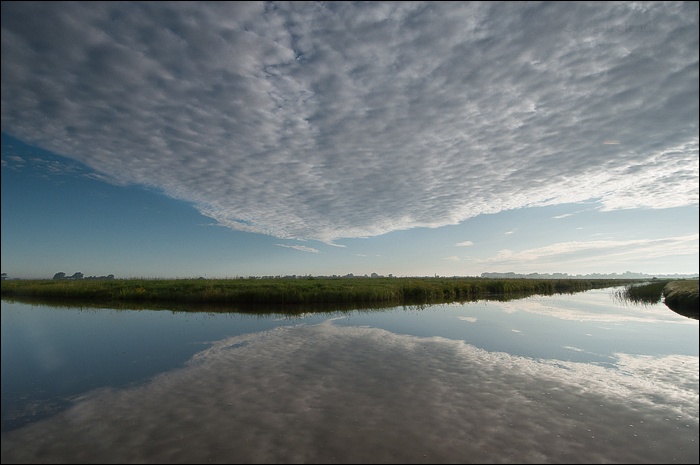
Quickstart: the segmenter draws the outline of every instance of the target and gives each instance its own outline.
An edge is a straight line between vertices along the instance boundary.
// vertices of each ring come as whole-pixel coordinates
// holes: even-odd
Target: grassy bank
[[[101,304],[158,304],[179,303],[240,305],[251,304],[297,305],[302,304],[355,304],[364,305],[385,304],[406,305],[475,300],[486,297],[580,292],[585,290],[623,285],[630,281],[612,280],[539,280],[517,279],[452,278],[303,278],[299,279],[236,279],[218,280],[196,279],[150,280],[135,279],[123,280],[15,280],[2,282],[2,298],[79,302]]]
[[[673,310],[686,316],[698,319],[700,311],[699,309],[700,305],[699,298],[699,284],[698,280],[686,280],[682,281],[673,281],[666,284],[662,291],[667,306]]]

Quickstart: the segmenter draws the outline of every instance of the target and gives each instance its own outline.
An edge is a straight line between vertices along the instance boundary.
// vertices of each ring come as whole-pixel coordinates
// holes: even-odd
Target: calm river
[[[569,295],[539,296],[506,302],[486,301],[425,307],[325,313],[299,316],[61,308],[2,302],[2,463],[506,463],[698,463],[699,409],[699,322],[676,314],[663,305],[637,306],[614,301],[611,288]]]

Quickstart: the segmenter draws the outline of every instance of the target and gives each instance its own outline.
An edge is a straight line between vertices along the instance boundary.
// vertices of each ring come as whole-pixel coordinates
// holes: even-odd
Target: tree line
[[[94,276],[84,277],[83,272],[77,272],[70,276],[69,276],[64,272],[57,272],[53,277],[54,280],[84,280],[82,279],[89,280],[111,280],[115,278],[113,274],[110,274],[106,276]]]

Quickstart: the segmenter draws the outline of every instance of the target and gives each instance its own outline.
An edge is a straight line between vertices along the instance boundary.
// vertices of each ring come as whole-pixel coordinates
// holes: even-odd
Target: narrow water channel
[[[698,321],[675,314],[663,305],[631,306],[615,300],[611,288],[568,295],[538,296],[507,302],[481,301],[472,303],[289,316],[59,308],[2,302],[2,462],[139,463],[527,463],[620,462],[629,463],[698,463]]]

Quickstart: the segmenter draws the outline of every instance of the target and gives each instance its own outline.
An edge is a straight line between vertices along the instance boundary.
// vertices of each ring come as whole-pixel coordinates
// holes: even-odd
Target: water
[[[296,316],[69,309],[2,302],[2,462],[141,463],[422,463],[545,462],[698,463],[698,321],[675,314],[664,305],[628,306],[612,298],[613,288],[568,295],[540,296],[507,302],[483,302]]]

